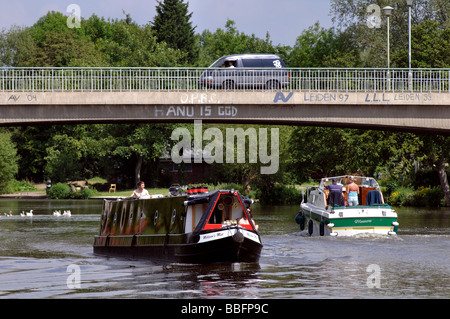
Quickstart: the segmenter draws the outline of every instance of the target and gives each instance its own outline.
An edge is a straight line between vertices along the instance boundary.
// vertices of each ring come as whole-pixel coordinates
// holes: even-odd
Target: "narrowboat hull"
[[[254,224],[247,223],[243,225],[238,224],[236,218],[247,215],[246,204],[249,200],[234,191],[218,191],[211,193],[205,193],[193,195],[161,197],[154,199],[105,201],[102,216],[99,235],[94,236],[93,250],[96,255],[115,256],[136,259],[147,259],[156,262],[167,262],[199,264],[221,262],[242,262],[255,263],[259,261],[262,248],[261,238]]]
[[[149,236],[124,237],[120,238],[122,243],[111,243],[111,237],[101,236],[95,236],[94,253],[99,255],[114,256],[119,256],[134,259],[146,259],[158,262],[167,262],[200,264],[222,262],[228,262],[233,263],[237,262],[256,263],[259,261],[262,248],[260,237],[256,234],[245,229],[234,228],[214,231],[199,235],[198,242],[175,244],[170,244],[171,236],[161,236],[157,239],[162,243],[142,244],[146,241],[151,241],[155,242],[156,238],[145,238]],[[136,242],[141,242],[141,244],[136,244]]]

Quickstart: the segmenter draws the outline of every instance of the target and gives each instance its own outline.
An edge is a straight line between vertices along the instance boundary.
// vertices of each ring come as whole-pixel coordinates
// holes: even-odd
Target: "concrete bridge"
[[[0,125],[7,126],[19,125],[129,122],[192,122],[199,119],[207,122],[309,125],[415,131],[427,131],[450,134],[450,70],[436,69],[427,70],[419,69],[288,69],[289,84],[285,86],[267,86],[264,82],[246,81],[244,85],[204,87],[201,82],[204,69],[98,68],[89,69],[45,68],[22,69],[18,68],[0,70]],[[235,77],[236,81],[242,80],[242,72]],[[267,70],[261,71],[260,75],[267,76]]]

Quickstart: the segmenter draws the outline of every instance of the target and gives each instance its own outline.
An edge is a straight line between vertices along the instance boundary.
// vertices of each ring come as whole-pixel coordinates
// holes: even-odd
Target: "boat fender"
[[[295,222],[296,220],[297,224],[300,224],[300,220],[302,216],[302,212],[300,211],[299,211],[295,218]]]
[[[310,220],[308,222],[308,232],[310,236],[313,234],[313,222],[314,221]]]
[[[320,236],[324,236],[324,224],[325,223],[321,222],[319,228],[319,230]]]
[[[296,221],[300,226],[300,230],[302,230],[303,231],[305,227],[305,219],[303,215],[302,211],[298,211],[300,212],[298,213],[295,219]]]
[[[244,239],[244,235],[241,232],[237,231],[233,236],[233,240],[237,243],[239,244],[243,243]]]

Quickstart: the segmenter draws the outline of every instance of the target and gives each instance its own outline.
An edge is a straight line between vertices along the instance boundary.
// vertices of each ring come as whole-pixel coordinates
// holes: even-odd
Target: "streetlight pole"
[[[387,74],[388,84],[388,89],[389,91],[391,86],[390,83],[390,23],[389,19],[391,14],[393,10],[393,8],[389,6],[387,6],[383,8],[383,10],[387,17],[387,64],[388,70]]]
[[[409,62],[408,67],[409,65],[408,82],[409,89],[411,92],[412,88],[412,80],[411,61],[411,21],[413,0],[406,0],[407,5],[409,10],[408,17],[408,24],[409,44],[409,51],[408,49]]]

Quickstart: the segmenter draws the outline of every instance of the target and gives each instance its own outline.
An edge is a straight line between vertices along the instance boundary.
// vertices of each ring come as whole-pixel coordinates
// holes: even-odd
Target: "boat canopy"
[[[337,179],[337,183],[340,185],[344,186],[349,184],[350,182],[350,178],[358,185],[364,187],[372,187],[379,188],[379,185],[376,180],[372,177],[353,176],[349,175],[345,175],[343,176],[339,176],[322,178],[320,184],[319,188],[324,189],[325,189],[325,185],[329,185],[331,184],[333,179]]]
[[[221,205],[218,201],[230,201],[229,203],[225,203],[225,206],[235,203],[236,204],[241,216],[246,216],[247,220],[252,220],[247,211],[247,206],[250,206],[252,200],[246,197],[241,195],[238,191],[224,191],[220,190],[202,195],[197,195],[196,198],[186,202],[187,205],[191,204],[198,203],[197,201],[207,202],[208,203],[205,209],[199,222],[193,232],[193,236],[197,235],[205,229],[205,225],[207,225],[210,220],[211,216],[217,209],[222,210]],[[251,230],[256,230],[252,221],[250,224]],[[201,199],[203,198],[207,198],[207,201]]]

